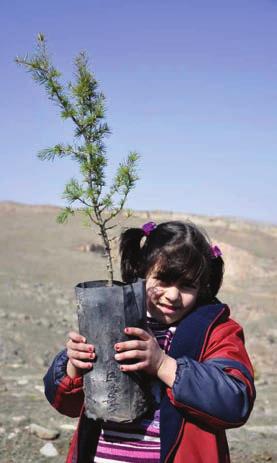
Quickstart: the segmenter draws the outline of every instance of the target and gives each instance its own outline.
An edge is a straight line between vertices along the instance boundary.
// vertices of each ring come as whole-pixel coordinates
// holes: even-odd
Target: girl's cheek
[[[160,296],[160,292],[155,288],[149,288],[151,289],[147,290],[147,302],[155,304],[158,300]]]
[[[162,288],[155,288],[154,290],[152,299],[154,303],[157,303],[163,294],[164,292]]]

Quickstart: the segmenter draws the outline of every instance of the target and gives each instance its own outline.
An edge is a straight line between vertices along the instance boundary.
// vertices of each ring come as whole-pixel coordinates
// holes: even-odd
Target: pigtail
[[[208,285],[211,296],[214,298],[217,294],[221,286],[223,280],[224,266],[224,262],[221,256],[217,256],[216,258],[212,258],[211,261],[210,274],[209,281],[209,285]]]
[[[125,231],[121,234],[120,241],[121,268],[122,280],[127,283],[131,283],[135,281],[140,276],[141,262],[142,258],[141,245],[140,245],[142,237],[145,235],[142,229],[136,228],[130,228]]]

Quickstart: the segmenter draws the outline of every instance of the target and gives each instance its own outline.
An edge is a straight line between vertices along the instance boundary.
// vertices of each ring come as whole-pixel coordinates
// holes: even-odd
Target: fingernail
[[[93,352],[93,350],[92,346],[89,346],[88,349],[89,352]]]
[[[124,371],[124,366],[120,366],[120,370],[123,371]]]
[[[129,332],[129,328],[126,327],[125,330],[126,334],[127,333]]]

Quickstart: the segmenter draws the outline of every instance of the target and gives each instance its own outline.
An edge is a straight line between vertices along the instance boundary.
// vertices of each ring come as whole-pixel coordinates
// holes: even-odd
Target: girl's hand
[[[78,333],[73,331],[69,333],[69,339],[66,344],[68,358],[69,358],[67,366],[67,374],[72,378],[82,375],[85,371],[92,368],[93,366],[92,360],[95,358],[95,349],[93,345],[86,343],[86,339]]]
[[[114,347],[116,351],[115,358],[118,361],[124,362],[126,360],[131,360],[138,359],[137,363],[131,364],[132,365],[124,364],[120,366],[121,371],[130,372],[142,370],[151,375],[157,376],[158,371],[166,355],[159,345],[153,334],[140,328],[130,327],[124,330],[127,335],[138,337],[140,339],[117,343]]]

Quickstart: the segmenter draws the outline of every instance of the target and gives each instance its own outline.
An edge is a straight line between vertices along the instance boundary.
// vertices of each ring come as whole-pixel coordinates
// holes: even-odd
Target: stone
[[[35,435],[40,438],[46,440],[53,440],[59,437],[60,433],[58,430],[50,429],[44,427],[36,424],[35,423],[31,423],[29,427],[29,431],[30,433]]]
[[[21,424],[27,421],[27,420],[26,416],[22,416],[24,415],[20,416],[13,416],[12,419],[16,424]]]
[[[58,452],[54,445],[51,443],[47,443],[40,449],[40,453],[45,456],[48,457],[53,457],[58,456]]]
[[[18,385],[23,386],[28,384],[28,380],[25,378],[23,378],[17,381],[17,383]]]
[[[7,437],[8,440],[10,440],[16,437],[16,435],[21,431],[17,428],[15,428],[14,431],[9,433]]]
[[[14,364],[10,364],[10,368],[12,368],[17,369],[21,367],[23,365],[16,363],[12,363]]]
[[[66,424],[62,424],[60,425],[60,429],[67,431],[73,431],[77,428],[77,424],[73,424],[67,423]]]

